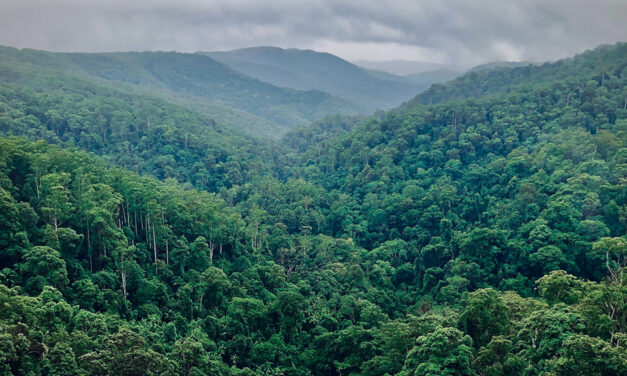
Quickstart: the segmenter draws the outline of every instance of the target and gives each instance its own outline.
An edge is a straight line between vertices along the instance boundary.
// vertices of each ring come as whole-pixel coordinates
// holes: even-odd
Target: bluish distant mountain
[[[310,50],[286,49],[271,47],[255,47],[222,52],[200,52],[228,65],[235,70],[276,86],[301,90],[320,90],[356,103],[366,112],[394,107],[428,88],[430,86],[417,84],[406,78],[382,72],[372,72],[331,54],[318,52]]]

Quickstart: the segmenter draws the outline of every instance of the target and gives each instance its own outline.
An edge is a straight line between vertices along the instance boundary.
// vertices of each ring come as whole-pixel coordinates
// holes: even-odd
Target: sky
[[[0,0],[0,44],[56,51],[87,52],[154,50],[188,52],[222,50],[264,45],[329,52],[351,61],[410,60],[467,67],[491,61],[549,61],[573,55],[601,44],[627,40],[627,0],[307,0]]]

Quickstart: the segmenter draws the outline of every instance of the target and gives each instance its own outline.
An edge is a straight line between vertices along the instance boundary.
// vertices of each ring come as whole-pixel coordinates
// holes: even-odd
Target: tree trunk
[[[126,280],[126,271],[122,269],[123,270],[120,270],[122,284],[124,296],[125,298],[127,297]]]
[[[92,252],[91,246],[90,235],[89,225],[87,225],[86,229],[87,235],[88,251],[90,267],[90,271],[93,272]]]
[[[165,240],[166,254],[166,265],[169,265],[169,243],[168,239]]]
[[[154,255],[155,263],[157,260],[157,248],[155,230],[155,225],[153,224],[152,228],[153,246]]]

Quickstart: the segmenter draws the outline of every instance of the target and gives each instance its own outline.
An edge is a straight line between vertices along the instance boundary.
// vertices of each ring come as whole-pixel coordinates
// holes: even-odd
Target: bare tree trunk
[[[88,250],[90,267],[90,271],[93,272],[92,252],[91,246],[90,235],[89,225],[88,224],[86,228],[87,230],[87,236]]]
[[[123,269],[120,270],[121,276],[122,285],[123,289],[124,296],[126,299],[127,295],[126,280],[126,271]]]
[[[152,228],[153,246],[154,255],[155,263],[157,260],[157,248],[155,230],[155,226],[153,223]]]

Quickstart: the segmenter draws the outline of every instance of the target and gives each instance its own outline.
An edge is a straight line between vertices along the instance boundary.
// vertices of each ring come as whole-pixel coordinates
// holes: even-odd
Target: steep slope
[[[255,47],[224,52],[206,52],[202,53],[222,62],[243,73],[280,87],[286,87],[303,90],[317,89],[349,100],[362,106],[363,110],[367,112],[396,106],[408,98],[427,88],[412,83],[401,78],[391,79],[373,76],[359,67],[331,54],[317,52],[309,50],[287,49],[272,47]]]
[[[70,75],[25,64],[11,67],[0,64],[0,133],[7,135],[21,135],[67,146],[75,146],[105,157],[115,164],[127,167],[135,171],[161,178],[175,178],[181,181],[190,182],[199,188],[217,192],[220,188],[242,183],[244,179],[275,170],[272,166],[274,157],[269,154],[272,147],[270,142],[262,141],[217,124],[213,119],[155,97],[98,85],[89,80],[83,80]]]
[[[529,65],[515,68],[499,67],[471,72],[444,84],[437,84],[403,105],[405,109],[421,104],[433,104],[473,97],[477,98],[485,95],[496,94],[503,94],[513,91],[517,86],[522,85],[530,86],[562,80],[566,81],[574,77],[580,80],[602,80],[608,74],[618,75],[627,65],[627,43],[616,43],[618,44],[600,46],[591,51],[587,51],[574,57],[540,65]]]
[[[585,74],[578,75],[571,65],[561,61],[544,67],[541,83],[517,88],[509,94],[435,105],[420,105],[388,112],[383,118],[372,117],[353,127],[350,131],[307,147],[298,174],[308,180],[322,184],[328,191],[337,190],[355,201],[347,206],[363,208],[353,212],[353,222],[336,222],[331,233],[336,235],[359,228],[351,237],[367,247],[375,247],[385,241],[400,237],[407,241],[428,242],[431,236],[451,237],[455,231],[465,232],[477,227],[499,227],[513,237],[523,224],[544,219],[550,222],[559,220],[548,215],[561,209],[569,213],[568,225],[554,224],[554,228],[586,235],[587,227],[576,227],[580,220],[598,220],[604,223],[594,235],[620,235],[625,228],[616,213],[602,212],[601,207],[627,204],[624,194],[625,154],[627,143],[626,76],[623,44],[578,56],[576,66],[591,67]],[[586,197],[593,198],[601,200],[590,213],[582,209]],[[586,270],[587,266],[579,263],[571,272]],[[606,183],[598,185],[585,183],[588,178]],[[529,192],[544,198],[532,200]],[[596,64],[600,56],[604,57],[603,64]],[[571,254],[573,258],[587,256]]]
[[[348,102],[319,91],[303,91],[280,88],[257,80],[234,71],[227,66],[208,57],[196,54],[186,54],[170,52],[141,52],[92,54],[72,53],[52,53],[41,51],[1,47],[0,52],[0,63],[7,65],[28,64],[73,74],[93,77],[113,83],[121,83],[143,89],[197,110],[209,106],[205,113],[209,112],[211,116],[234,127],[254,133],[274,136],[293,126],[302,125],[329,114],[354,112],[357,108]],[[266,120],[252,125],[237,122],[254,121],[255,117]],[[237,116],[242,112],[250,114],[249,116]],[[269,126],[274,127],[270,129],[254,129]]]
[[[336,115],[326,117],[304,127],[299,127],[289,130],[281,139],[281,143],[299,154],[306,153],[309,147],[316,146],[325,141],[333,139],[340,135],[349,131],[367,117],[359,116]],[[318,148],[319,152],[323,151]]]

